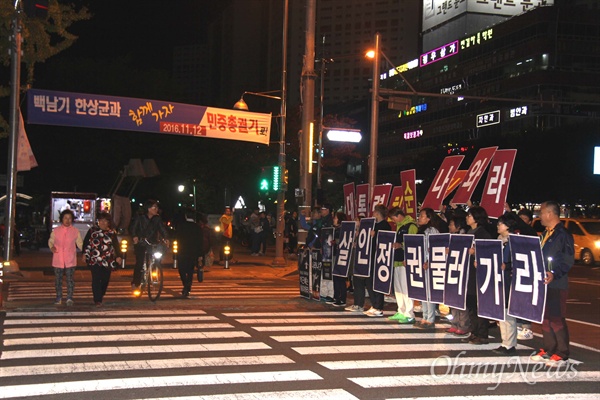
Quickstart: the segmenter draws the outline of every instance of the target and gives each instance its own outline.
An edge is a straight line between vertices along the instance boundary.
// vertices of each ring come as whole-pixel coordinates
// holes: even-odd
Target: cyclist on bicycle
[[[156,244],[164,240],[168,248],[169,242],[167,238],[168,233],[165,225],[159,215],[159,206],[158,201],[150,199],[144,203],[143,210],[143,214],[137,216],[133,224],[131,231],[135,250],[136,260],[133,276],[132,285],[133,290],[139,289],[141,282],[141,276],[148,246],[147,241],[151,244]]]

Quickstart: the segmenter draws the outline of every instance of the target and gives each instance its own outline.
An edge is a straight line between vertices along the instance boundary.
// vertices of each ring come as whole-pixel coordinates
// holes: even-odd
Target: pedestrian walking
[[[92,288],[94,302],[97,307],[101,307],[108,287],[112,270],[117,268],[122,261],[122,255],[118,240],[116,233],[113,229],[112,218],[109,213],[103,212],[97,216],[97,225],[93,226],[87,233],[83,243],[84,254],[84,258],[91,272],[92,278],[91,284]]]
[[[53,230],[48,241],[48,245],[53,254],[52,263],[54,271],[55,279],[56,299],[54,304],[59,305],[62,301],[62,285],[63,275],[66,275],[67,291],[66,306],[73,306],[74,280],[74,273],[77,262],[76,252],[78,247],[82,251],[83,243],[79,230],[72,225],[74,218],[74,213],[70,209],[66,209],[61,212],[59,217],[60,225]]]

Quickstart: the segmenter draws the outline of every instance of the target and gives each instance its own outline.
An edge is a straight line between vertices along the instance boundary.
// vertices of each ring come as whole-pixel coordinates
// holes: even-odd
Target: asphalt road
[[[338,309],[324,303],[299,297],[297,276],[292,260],[287,268],[272,268],[268,257],[254,258],[240,256],[228,271],[217,265],[206,272],[204,283],[194,283],[191,300],[180,299],[181,286],[174,270],[167,270],[166,291],[155,304],[144,298],[132,298],[130,286],[131,269],[122,270],[113,275],[103,308],[93,307],[89,285],[89,272],[78,268],[74,307],[54,306],[53,277],[42,268],[24,268],[24,279],[12,279],[4,288],[4,309],[0,313],[2,340],[0,347],[0,399],[237,399],[393,399],[397,398],[476,399],[598,399],[600,395],[600,346],[594,345],[598,338],[599,268],[576,267],[573,271],[568,309],[572,346],[571,364],[559,370],[551,370],[529,361],[530,354],[541,345],[541,337],[519,342],[517,357],[496,356],[491,350],[499,345],[499,329],[491,329],[492,343],[478,346],[462,343],[460,339],[444,332],[445,322],[438,322],[436,330],[427,332],[379,318],[372,318]],[[385,316],[393,314],[395,304],[386,303]]]

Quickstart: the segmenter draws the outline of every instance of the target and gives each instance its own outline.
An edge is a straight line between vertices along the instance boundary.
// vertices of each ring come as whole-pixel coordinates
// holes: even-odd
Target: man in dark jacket
[[[132,289],[139,289],[141,283],[143,263],[144,263],[148,246],[147,242],[155,245],[164,240],[168,248],[169,245],[167,229],[159,215],[159,203],[155,200],[149,199],[144,203],[143,214],[138,215],[134,222],[131,230],[134,246],[136,258],[134,269],[132,285]]]
[[[204,255],[203,244],[203,235],[202,228],[194,222],[194,211],[186,211],[185,218],[186,220],[178,225],[176,235],[178,242],[178,267],[179,273],[183,286],[182,297],[187,298],[191,290],[194,270],[198,263],[200,258]]]
[[[546,263],[546,275],[544,283],[548,285],[544,315],[542,324],[543,342],[543,349],[531,357],[532,361],[544,362],[549,367],[560,367],[569,359],[569,334],[566,322],[566,305],[568,289],[568,273],[574,263],[574,242],[572,234],[566,229],[560,220],[560,207],[558,203],[552,201],[548,201],[541,204],[540,217],[542,224],[546,229],[541,235],[542,254]]]

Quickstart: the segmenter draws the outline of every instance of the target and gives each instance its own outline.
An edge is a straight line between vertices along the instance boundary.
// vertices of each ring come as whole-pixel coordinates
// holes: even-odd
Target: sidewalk
[[[274,247],[269,250],[265,256],[251,256],[248,248],[234,248],[233,256],[235,263],[230,263],[229,269],[224,269],[223,263],[215,264],[209,268],[211,278],[224,279],[275,279],[297,274],[297,258],[285,253],[286,265],[282,267],[271,266],[275,255]],[[37,251],[24,249],[15,259],[19,266],[19,272],[15,273],[4,272],[4,282],[50,280],[54,279],[51,263],[52,259],[52,254],[49,249],[43,248]],[[165,277],[178,276],[177,270],[173,268],[173,260],[172,253],[168,253],[163,259]],[[132,270],[136,259],[132,251],[127,253],[126,270]],[[78,253],[78,261],[77,272],[82,272],[87,277],[88,270],[83,261],[80,253]]]

